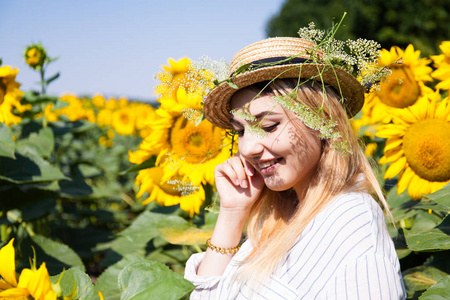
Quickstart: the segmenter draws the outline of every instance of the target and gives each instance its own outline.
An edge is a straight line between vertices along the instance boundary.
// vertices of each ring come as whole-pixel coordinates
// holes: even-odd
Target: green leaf
[[[0,123],[0,156],[8,157],[14,159],[15,157],[14,153],[15,151],[15,144],[14,142],[12,133],[10,129],[6,124],[2,123]]]
[[[58,99],[58,97],[53,96],[45,94],[40,95],[39,93],[32,91],[27,91],[29,92],[25,92],[21,102],[28,103],[35,105],[41,103],[55,103]]]
[[[391,209],[398,208],[408,208],[414,205],[415,203],[409,196],[409,195],[406,191],[399,195],[397,193],[397,187],[395,186],[390,189],[390,190],[386,197],[386,199]]]
[[[399,259],[400,259],[407,257],[410,253],[411,255],[412,251],[408,249],[396,249],[396,252]]]
[[[418,232],[418,231],[430,229],[436,227],[437,225],[438,224],[442,222],[442,217],[432,213],[431,214],[427,211],[422,210],[418,210],[417,213],[414,218],[414,223],[411,229],[413,231]]]
[[[236,90],[240,88],[230,80],[225,80],[224,82],[228,84],[231,88],[236,89]]]
[[[58,275],[50,277],[53,283],[59,282],[63,297],[64,296],[70,296],[69,300],[70,299],[89,299],[95,295],[94,291],[94,287],[90,278],[87,274],[83,272],[78,269],[71,269],[64,271]],[[61,275],[63,277],[60,279]]]
[[[147,262],[139,262],[129,265],[122,270],[119,275],[119,287],[122,293],[121,296],[121,300],[132,300],[169,299],[179,299],[185,296],[194,289],[194,285],[185,279],[180,275],[175,273],[163,264],[155,261],[151,261]]]
[[[54,241],[46,237],[39,235],[35,235],[30,238],[47,254],[52,257],[66,265],[76,268],[82,271],[86,271],[83,263],[79,256],[70,248],[66,245],[59,242]]]
[[[445,300],[450,299],[450,276],[447,276],[439,281],[422,294],[419,298],[419,300]]]
[[[120,292],[118,282],[118,278],[119,274],[124,267],[134,262],[145,261],[144,257],[140,255],[135,254],[133,255],[126,255],[118,262],[112,265],[105,270],[98,278],[94,288],[96,292],[100,291],[103,295],[105,299],[120,299]]]
[[[119,233],[117,238],[111,242],[103,244],[97,247],[97,250],[100,250],[110,248],[120,254],[124,255],[134,253],[138,253],[144,255],[146,246],[149,241],[159,235],[159,233],[156,227],[158,222],[168,217],[167,215],[149,212],[150,211],[144,211],[135,219],[131,225],[121,232]]]
[[[172,244],[181,245],[187,245],[204,244],[207,239],[211,237],[213,229],[205,230],[193,226],[189,224],[186,220],[180,217],[176,216],[168,216],[159,222],[158,221],[157,227],[161,237],[167,241]]]
[[[448,209],[450,209],[450,184],[448,184],[439,190],[434,193],[424,196],[424,197],[432,200],[443,206],[444,206]]]
[[[45,158],[49,158],[54,148],[54,136],[52,130],[49,128],[43,128],[37,133],[31,133],[27,139],[20,140],[16,143],[17,151],[23,154],[28,153],[32,153],[40,156]]]
[[[423,230],[418,232],[406,230],[404,231],[407,244],[409,249],[413,251],[421,251],[442,250],[446,250],[450,249],[450,215],[447,215],[444,219],[439,225],[434,228]]]
[[[72,130],[72,132],[77,133],[81,133],[89,131],[94,130],[98,125],[94,123],[91,123],[85,120],[80,120],[76,122],[74,123],[76,123]]]
[[[140,170],[150,168],[155,166],[156,158],[156,156],[153,156],[151,157],[142,163],[138,165],[135,165],[126,170],[119,173],[119,175],[123,175],[140,171]]]
[[[59,98],[54,105],[53,107],[53,111],[59,109],[66,107],[70,105],[68,102],[60,100]]]
[[[251,65],[251,63],[247,63],[242,65],[237,69],[236,70],[233,75],[234,76],[238,75],[247,71]]]
[[[17,184],[54,181],[55,180],[67,179],[58,167],[52,165],[41,157],[32,153],[16,153],[16,160],[4,157],[0,157],[0,179]]]
[[[409,269],[402,273],[405,286],[407,292],[410,297],[417,291],[421,291],[427,289],[443,278],[449,275],[448,274],[439,270],[439,269],[432,267],[428,267],[421,266]]]
[[[58,78],[59,78],[60,74],[59,72],[57,73],[50,78],[45,80],[45,84],[48,84],[46,85],[50,84],[50,83]]]

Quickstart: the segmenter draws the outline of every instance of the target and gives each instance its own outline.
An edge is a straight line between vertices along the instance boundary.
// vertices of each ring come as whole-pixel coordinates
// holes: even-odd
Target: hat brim
[[[226,129],[233,129],[230,121],[231,117],[231,97],[240,89],[247,87],[255,83],[276,79],[295,78],[312,79],[319,82],[330,85],[335,88],[338,93],[342,95],[341,102],[347,113],[349,119],[358,113],[364,104],[364,89],[354,76],[344,70],[337,68],[333,68],[329,65],[301,63],[302,64],[295,64],[272,66],[256,69],[243,73],[231,78],[232,83],[239,88],[236,89],[226,82],[222,82],[209,93],[204,102],[204,115],[213,125]]]

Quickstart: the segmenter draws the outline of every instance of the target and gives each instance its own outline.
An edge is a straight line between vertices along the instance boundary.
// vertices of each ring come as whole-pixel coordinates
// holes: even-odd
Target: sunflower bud
[[[40,43],[38,44],[32,44],[26,48],[24,54],[24,58],[26,62],[31,68],[36,69],[41,69],[47,58],[46,52],[45,50]]]

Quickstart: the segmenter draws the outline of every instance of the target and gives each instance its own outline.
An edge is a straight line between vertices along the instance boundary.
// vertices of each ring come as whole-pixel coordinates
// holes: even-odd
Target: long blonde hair
[[[384,207],[388,215],[391,216],[387,204],[375,175],[352,130],[344,109],[335,90],[330,87],[324,87],[318,82],[308,81],[302,83],[297,90],[297,101],[313,109],[323,107],[323,116],[337,121],[336,129],[341,133],[343,140],[347,140],[352,154],[345,156],[334,149],[330,140],[322,140],[322,152],[312,180],[307,190],[300,201],[294,191],[274,192],[265,187],[260,197],[251,209],[247,227],[247,237],[253,245],[253,250],[237,271],[235,279],[240,283],[249,283],[253,285],[261,283],[269,277],[284,260],[288,252],[307,225],[334,198],[338,195],[350,191],[359,191],[372,193]],[[298,84],[297,79],[283,79],[271,82],[268,89],[262,93],[276,96],[290,94]],[[260,90],[261,84],[249,88]],[[287,111],[288,116],[293,112]]]

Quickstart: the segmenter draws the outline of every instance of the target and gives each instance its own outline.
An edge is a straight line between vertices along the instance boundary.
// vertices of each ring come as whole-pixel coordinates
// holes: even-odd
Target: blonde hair
[[[368,192],[375,196],[385,209],[388,215],[392,219],[387,204],[375,175],[354,134],[338,95],[334,89],[313,81],[306,81],[301,83],[297,91],[297,101],[313,109],[322,107],[323,117],[337,121],[336,129],[342,134],[342,140],[347,140],[352,154],[345,156],[333,148],[332,141],[328,140],[322,140],[322,152],[312,180],[307,190],[299,202],[294,190],[279,192],[272,191],[265,187],[260,197],[251,209],[247,227],[247,237],[253,246],[253,250],[237,271],[235,279],[239,285],[245,283],[253,286],[263,283],[285,259],[288,252],[308,224],[321,211],[338,195],[348,192]],[[283,79],[271,82],[268,89],[262,94],[285,95],[290,94],[298,84],[297,79]],[[248,88],[261,90],[261,83]],[[293,116],[293,112],[287,111],[288,116]]]

